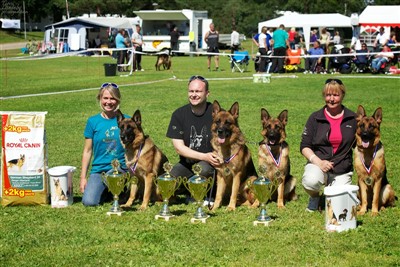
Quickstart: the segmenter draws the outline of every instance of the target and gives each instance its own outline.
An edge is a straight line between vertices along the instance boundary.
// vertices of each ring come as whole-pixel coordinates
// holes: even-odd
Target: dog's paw
[[[361,215],[361,216],[365,214],[367,212],[364,210],[359,210],[357,213],[357,215]]]
[[[280,206],[278,203],[277,208],[280,209],[285,209],[286,208],[285,205],[281,204]]]
[[[141,211],[145,211],[147,209],[147,205],[141,205],[139,209]]]
[[[233,211],[237,208],[234,206],[228,206],[227,209],[229,211]]]
[[[379,212],[377,211],[371,211],[371,216],[374,217],[378,216],[379,214]]]

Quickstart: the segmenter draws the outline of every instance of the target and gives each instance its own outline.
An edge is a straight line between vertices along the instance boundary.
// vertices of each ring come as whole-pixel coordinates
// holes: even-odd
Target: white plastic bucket
[[[264,73],[266,74],[253,74],[253,82],[256,83],[270,83],[271,81],[271,74],[270,74]]]
[[[338,186],[330,186],[324,188],[324,194],[326,198],[325,203],[325,208],[326,218],[325,222],[326,230],[330,232],[339,232],[351,229],[355,229],[357,225],[356,214],[357,216],[357,206],[360,202],[357,197],[357,193],[359,189],[359,187],[355,185],[342,185]]]
[[[48,169],[49,179],[51,194],[51,206],[54,208],[62,208],[67,206],[72,205],[73,201],[73,173],[76,169],[76,167],[70,166],[59,166]]]

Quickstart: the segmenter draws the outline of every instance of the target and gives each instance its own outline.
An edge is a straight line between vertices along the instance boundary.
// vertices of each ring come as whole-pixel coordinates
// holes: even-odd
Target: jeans
[[[93,173],[95,174],[90,174],[86,187],[83,194],[82,201],[83,205],[86,206],[96,206],[100,204],[104,198],[103,193],[109,193],[108,192],[108,190],[105,192],[106,186],[103,181],[100,173]]]
[[[274,50],[273,55],[278,57],[276,57],[272,58],[272,61],[271,72],[278,73],[283,73],[284,71],[284,69],[283,69],[286,53],[286,47],[277,47],[279,48],[274,48]]]
[[[371,66],[373,70],[378,71],[379,71],[381,67],[384,63],[388,62],[388,60],[387,59],[383,57],[378,57],[380,58],[376,58],[372,60]]]

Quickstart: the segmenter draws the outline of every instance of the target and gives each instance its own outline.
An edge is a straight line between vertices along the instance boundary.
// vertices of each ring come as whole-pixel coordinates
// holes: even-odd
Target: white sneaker
[[[139,70],[143,72],[145,70],[143,69]]]
[[[309,72],[306,70],[302,73],[307,74]]]
[[[208,205],[212,206],[214,203],[214,198],[206,198],[203,203],[203,206],[208,206]]]

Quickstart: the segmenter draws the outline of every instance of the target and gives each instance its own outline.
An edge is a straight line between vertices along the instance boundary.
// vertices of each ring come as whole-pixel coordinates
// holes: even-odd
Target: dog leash
[[[209,210],[211,210],[212,209],[211,200],[213,190],[215,182],[215,174],[216,170],[214,168],[213,175],[213,183],[210,190],[208,200],[209,200],[207,205]]]

